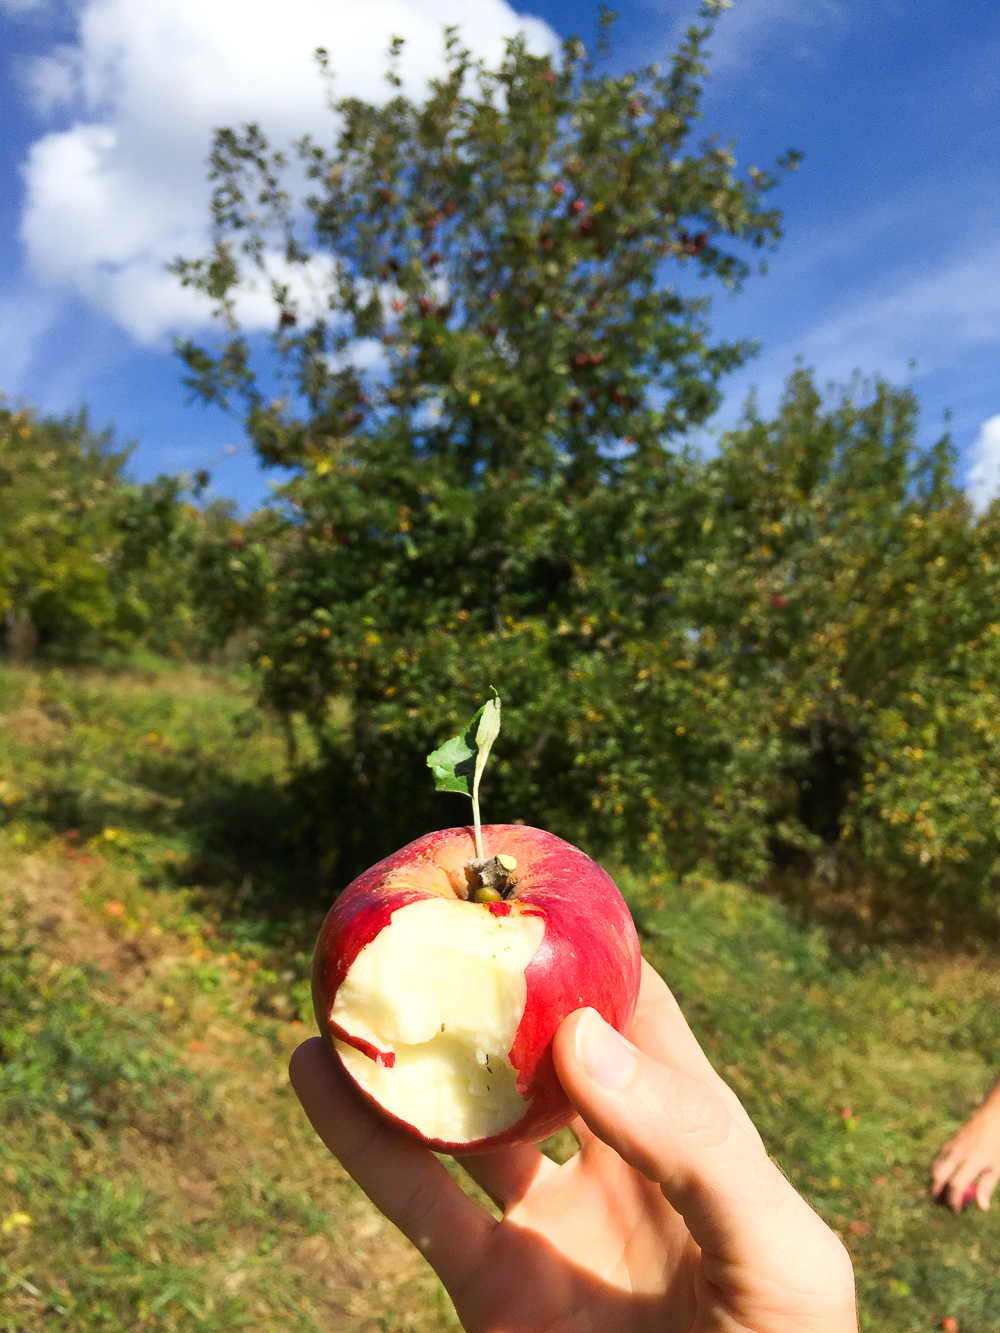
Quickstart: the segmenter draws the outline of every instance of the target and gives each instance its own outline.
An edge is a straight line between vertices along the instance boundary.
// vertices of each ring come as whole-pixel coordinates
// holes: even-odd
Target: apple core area
[[[329,1019],[345,1036],[374,1051],[371,1057],[351,1042],[335,1036],[335,1045],[349,1074],[381,1107],[429,1139],[465,1144],[504,1132],[523,1117],[530,1103],[517,1089],[518,1074],[508,1059],[527,999],[525,972],[542,942],[546,923],[536,910],[525,914],[513,903],[510,915],[494,916],[484,905],[457,899],[428,898],[397,909],[386,927],[358,953],[336,993]]]

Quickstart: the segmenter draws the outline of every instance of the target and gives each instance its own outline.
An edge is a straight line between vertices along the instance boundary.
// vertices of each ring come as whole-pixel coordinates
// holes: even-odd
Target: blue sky
[[[520,7],[489,0],[176,0],[0,0],[0,390],[57,414],[88,403],[93,423],[139,441],[133,464],[138,476],[212,466],[215,489],[250,507],[268,488],[233,421],[186,401],[171,335],[204,328],[204,315],[162,270],[167,259],[202,249],[207,197],[203,165],[213,125],[258,119],[277,142],[328,124],[309,54],[318,43],[328,46],[345,92],[379,96],[383,50],[392,31],[409,37],[408,85],[415,93],[437,62],[442,24],[458,21],[469,44],[489,55],[520,25],[540,49],[577,30],[588,41],[597,6],[542,0]],[[705,130],[736,139],[739,161],[766,165],[791,145],[805,152],[804,165],[773,196],[784,210],[786,234],[765,277],[752,279],[736,299],[717,292],[711,319],[718,335],[761,338],[762,355],[731,380],[715,428],[734,421],[751,386],[769,411],[799,355],[824,383],[875,372],[914,387],[922,404],[924,439],[937,437],[946,409],[974,499],[1000,490],[1000,4],[995,0],[739,0],[718,26],[705,105]],[[623,67],[666,58],[697,9],[691,0],[621,3],[613,62]]]

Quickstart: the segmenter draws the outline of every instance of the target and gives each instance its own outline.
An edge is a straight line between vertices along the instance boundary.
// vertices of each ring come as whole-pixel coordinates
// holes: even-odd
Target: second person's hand
[[[973,1197],[983,1211],[989,1209],[991,1196],[1000,1176],[1000,1082],[998,1082],[984,1101],[952,1138],[943,1145],[931,1168],[931,1193],[958,1213]]]

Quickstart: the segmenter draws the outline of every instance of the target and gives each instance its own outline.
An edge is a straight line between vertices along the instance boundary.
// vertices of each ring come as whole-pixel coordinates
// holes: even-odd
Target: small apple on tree
[[[500,724],[500,699],[494,695],[463,730],[427,758],[439,790],[466,792],[473,800],[473,829],[455,828],[425,835],[370,868],[344,890],[322,925],[314,957],[313,1000],[319,1031],[361,1093],[398,1126],[436,1151],[469,1154],[542,1139],[568,1123],[575,1114],[556,1077],[550,1048],[559,1023],[573,1011],[589,1005],[621,1032],[631,1021],[639,989],[640,955],[636,932],[626,905],[610,876],[576,847],[544,831],[521,825],[480,825],[479,784]]]

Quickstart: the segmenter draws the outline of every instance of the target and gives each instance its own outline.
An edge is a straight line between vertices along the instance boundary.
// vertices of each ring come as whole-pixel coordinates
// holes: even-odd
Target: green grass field
[[[309,1028],[306,978],[312,937],[322,910],[294,853],[295,805],[289,792],[285,739],[256,711],[252,681],[231,673],[153,663],[117,672],[0,669],[0,1327],[7,1331],[230,1330],[428,1330],[456,1323],[436,1279],[314,1141],[285,1082],[286,1055]],[[938,1146],[987,1088],[1000,1052],[1000,960],[992,953],[841,942],[836,951],[821,930],[796,923],[780,903],[732,885],[620,874],[649,958],[670,982],[713,1060],[742,1097],[783,1169],[844,1238],[856,1260],[863,1327],[910,1333],[955,1315],[963,1333],[986,1333],[1000,1325],[1000,1224],[995,1213],[953,1216],[927,1200],[927,1167]]]

